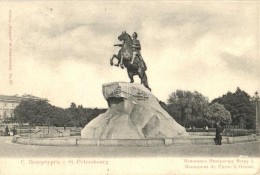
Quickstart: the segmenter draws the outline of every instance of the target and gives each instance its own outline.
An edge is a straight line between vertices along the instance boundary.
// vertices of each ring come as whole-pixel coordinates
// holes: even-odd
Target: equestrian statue
[[[141,50],[141,46],[140,41],[136,39],[138,36],[136,32],[134,32],[132,38],[129,34],[124,31],[118,38],[122,43],[123,44],[116,44],[113,46],[117,46],[121,47],[117,55],[115,53],[110,60],[110,64],[113,65],[113,60],[115,57],[118,61],[118,63],[114,65],[116,66],[120,66],[123,70],[124,66],[127,69],[128,75],[130,79],[130,83],[133,83],[134,81],[133,77],[134,75],[138,75],[141,80],[141,84],[142,84],[148,89],[151,91],[151,89],[148,84],[147,76],[145,72],[147,69],[146,65],[142,57],[140,50]]]

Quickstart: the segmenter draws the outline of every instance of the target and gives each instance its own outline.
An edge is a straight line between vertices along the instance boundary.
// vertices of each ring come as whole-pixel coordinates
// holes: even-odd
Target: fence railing
[[[50,138],[55,137],[59,137],[76,136],[80,136],[81,130],[81,128],[73,128],[53,127],[37,127],[36,129],[32,128],[16,128],[16,135],[20,135],[22,137],[28,137],[41,138],[45,138],[49,137]],[[9,134],[6,134],[5,128],[0,128],[0,136],[14,135],[13,134],[13,129],[9,129]]]
[[[246,129],[244,125],[226,125],[223,127],[230,129]]]
[[[240,129],[242,128],[237,126],[239,125],[237,125],[233,127],[229,125],[229,127],[224,127],[223,136],[233,137],[238,136],[242,136],[251,134],[255,133],[254,129]],[[215,135],[216,129],[214,128],[208,128],[208,130],[205,130],[205,128],[198,128],[192,129],[186,128],[186,131],[190,133],[192,135]]]

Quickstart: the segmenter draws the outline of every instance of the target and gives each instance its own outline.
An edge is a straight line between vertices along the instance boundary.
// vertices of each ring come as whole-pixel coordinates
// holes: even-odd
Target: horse
[[[122,46],[117,55],[115,53],[110,60],[111,67],[113,64],[113,60],[114,58],[118,59],[118,63],[114,66],[119,66],[119,64],[122,69],[125,67],[126,67],[128,75],[128,76],[130,79],[130,83],[133,83],[134,81],[133,77],[134,75],[138,75],[141,80],[141,84],[142,84],[148,89],[151,91],[151,90],[148,84],[147,76],[145,72],[145,70],[141,69],[140,66],[142,60],[137,56],[136,55],[133,59],[133,51],[132,44],[133,42],[131,37],[128,33],[124,32],[122,32],[122,33],[119,37],[118,35],[118,40],[119,40],[123,42],[123,44],[117,45],[114,46]]]

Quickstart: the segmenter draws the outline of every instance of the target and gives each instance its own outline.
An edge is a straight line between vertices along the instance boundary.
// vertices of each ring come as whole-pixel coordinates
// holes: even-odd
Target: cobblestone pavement
[[[256,157],[260,157],[260,141],[251,142],[243,143],[230,144],[218,145],[199,145],[179,146],[153,147],[82,147],[84,146],[76,147],[48,146],[26,145],[15,144],[11,142],[12,137],[0,137],[0,157],[2,158],[6,157],[7,158],[34,157],[98,157],[106,157],[110,158],[119,157],[236,157],[241,156]]]

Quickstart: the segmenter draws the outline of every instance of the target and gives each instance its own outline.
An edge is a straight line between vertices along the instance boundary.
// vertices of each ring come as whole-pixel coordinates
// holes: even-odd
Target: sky
[[[34,2],[0,2],[0,90],[0,95],[29,94],[48,99],[51,104],[60,107],[69,107],[71,102],[88,107],[107,107],[107,103],[102,94],[102,84],[120,81],[129,82],[126,70],[114,66],[110,66],[109,61],[113,54],[117,54],[119,48],[112,45],[120,43],[117,38],[124,30],[130,34],[137,31],[142,47],[142,55],[147,65],[148,82],[153,94],[160,100],[166,102],[170,94],[178,89],[200,92],[211,100],[221,96],[229,91],[234,92],[238,87],[253,96],[256,91],[260,92],[259,25],[260,20],[259,15],[260,4],[256,1],[223,1],[219,2],[207,1],[107,1],[58,1]],[[135,77],[135,82],[140,83],[139,77]]]

